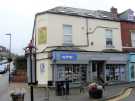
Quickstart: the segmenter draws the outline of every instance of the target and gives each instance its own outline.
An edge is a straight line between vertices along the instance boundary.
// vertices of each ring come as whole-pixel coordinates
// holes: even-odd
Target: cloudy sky
[[[34,19],[34,15],[38,12],[44,11],[51,8],[58,6],[65,6],[81,8],[89,9],[93,10],[97,10],[97,9],[101,10],[105,10],[109,11],[112,6],[116,7],[117,8],[119,13],[125,10],[130,8],[134,10],[135,12],[135,0],[0,0],[0,45],[2,45],[8,48],[9,46],[9,37],[4,34],[9,33],[13,34],[12,35],[12,52],[19,54],[23,54],[23,48],[26,46],[30,39],[31,38],[33,25]]]

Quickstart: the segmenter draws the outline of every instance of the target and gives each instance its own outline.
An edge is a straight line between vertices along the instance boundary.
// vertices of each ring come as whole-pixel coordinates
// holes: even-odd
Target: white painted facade
[[[47,29],[47,41],[45,44],[41,44],[41,45],[36,44],[37,50],[37,52],[40,52],[48,46],[63,46],[63,24],[70,25],[72,25],[72,42],[74,46],[82,45],[87,45],[87,22],[86,18],[82,17],[73,16],[63,15],[53,14],[45,13],[47,14],[37,15],[36,20],[34,31],[35,31],[34,34],[36,35],[36,39],[37,41],[38,28],[42,27],[46,27]],[[101,51],[109,48],[106,48],[105,30],[107,29],[111,29],[112,31],[113,43],[113,47],[110,49],[115,49],[121,51],[122,51],[121,35],[120,26],[120,22],[105,20],[94,19],[88,18],[88,23],[89,43],[89,47],[78,47],[89,51]],[[43,59],[48,57],[48,55],[47,53],[43,53],[41,54],[37,54],[37,79],[39,84],[47,84],[47,81],[52,79],[52,73],[51,60],[47,59]],[[40,64],[43,63],[45,64],[45,70],[42,74],[40,71]],[[93,45],[91,44],[92,42],[93,44]]]
[[[39,50],[38,51],[42,50],[43,49],[47,46],[63,46],[63,24],[70,25],[72,25],[73,44],[74,46],[81,45],[86,45],[87,43],[86,32],[87,34],[86,27],[87,29],[86,22],[86,18],[80,17],[71,16],[63,15],[49,14],[46,14],[42,15],[38,15],[36,20],[36,24],[35,28],[37,33],[37,28],[44,26],[47,27],[47,42],[46,44],[38,45],[37,46]],[[89,51],[101,51],[108,48],[106,48],[105,37],[105,30],[108,29],[112,29],[113,39],[113,45],[112,49],[115,49],[121,51],[122,49],[121,38],[120,23],[118,22],[111,21],[107,20],[91,19],[89,17],[88,22],[88,26],[89,38],[89,42],[90,46],[88,47],[81,47]],[[91,45],[91,42],[93,42],[93,45]],[[91,33],[92,32],[94,33]]]

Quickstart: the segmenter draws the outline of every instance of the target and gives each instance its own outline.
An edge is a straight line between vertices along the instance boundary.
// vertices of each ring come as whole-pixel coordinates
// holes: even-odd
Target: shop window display
[[[117,64],[107,64],[106,67],[106,71],[105,69],[106,73],[106,81],[121,81],[125,80],[125,65]]]
[[[87,65],[83,64],[79,65],[81,64],[63,64],[59,65],[56,66],[58,66],[57,73],[57,80],[69,80],[76,83],[82,82],[80,81],[86,82],[87,78]]]

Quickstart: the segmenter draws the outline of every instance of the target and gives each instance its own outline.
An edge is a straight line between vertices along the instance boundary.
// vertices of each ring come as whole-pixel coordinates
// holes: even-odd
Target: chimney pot
[[[117,8],[113,7],[109,10],[111,10],[112,16],[114,19],[117,19],[118,15]]]

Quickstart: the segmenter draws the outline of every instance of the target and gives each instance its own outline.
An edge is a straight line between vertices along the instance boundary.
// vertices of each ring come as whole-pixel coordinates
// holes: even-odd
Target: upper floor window
[[[64,44],[72,44],[72,25],[63,25],[63,29],[64,39]]]
[[[128,11],[128,20],[134,20],[134,10],[133,12],[130,8]]]
[[[107,48],[112,47],[113,47],[113,43],[112,30],[110,29],[106,29],[106,46]]]
[[[131,32],[131,37],[132,47],[135,47],[135,31]]]

